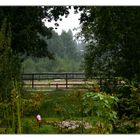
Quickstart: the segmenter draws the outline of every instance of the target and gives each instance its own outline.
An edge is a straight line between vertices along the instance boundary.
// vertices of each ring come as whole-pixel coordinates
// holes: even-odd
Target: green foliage
[[[140,111],[139,112],[139,107],[140,95],[139,97],[140,90],[138,86],[138,88],[131,85],[125,85],[119,88],[121,89],[118,89],[118,93],[117,94],[120,99],[119,104],[119,108],[120,116],[122,119],[124,115],[128,116],[130,118],[128,119],[138,118]]]
[[[23,115],[26,116],[34,116],[39,113],[41,113],[40,108],[42,104],[42,103],[44,100],[45,95],[41,93],[30,93],[32,94],[27,93],[29,94],[23,97]]]
[[[82,13],[80,18],[82,26],[82,33],[81,33],[84,37],[87,44],[85,56],[85,70],[87,74],[87,77],[97,76],[106,77],[122,77],[128,80],[129,85],[123,84],[116,86],[114,91],[119,99],[117,111],[119,119],[116,123],[114,129],[115,131],[112,133],[138,133],[139,125],[138,126],[139,116],[139,94],[140,70],[139,72],[140,66],[139,60],[140,56],[140,50],[139,46],[140,42],[139,31],[138,27],[140,26],[140,9],[137,7],[82,7]],[[79,7],[76,7],[76,10],[80,9]]]
[[[43,36],[47,36],[49,39],[51,36],[51,32],[52,28],[47,28],[44,23],[46,19],[47,20],[50,22],[53,20],[57,21],[58,20],[63,16],[65,15],[67,17],[69,13],[69,11],[68,13],[69,7],[63,6],[55,7],[35,6],[37,7],[1,7],[0,10],[0,27],[2,26],[2,22],[6,17],[11,26],[11,31],[12,35],[11,42],[11,47],[14,53],[16,52],[17,53],[24,54],[28,56],[29,55],[42,57],[47,56],[52,59],[52,55],[48,50],[46,42],[41,38],[40,39],[40,34]],[[54,24],[58,25],[57,23]]]
[[[49,39],[46,37],[43,39],[47,42],[49,51],[54,54],[54,59],[52,60],[47,59],[49,58],[39,58],[41,59],[35,58],[28,57],[22,64],[22,68],[25,73],[28,72],[51,72],[49,71],[56,72],[61,72],[76,71],[80,71],[81,55],[80,50],[78,50],[78,44],[73,40],[73,36],[71,30],[70,30],[67,32],[63,31],[61,35],[59,35],[55,32],[53,30],[52,34],[52,38],[50,39]]]
[[[0,128],[0,134],[5,134],[5,128]]]
[[[23,134],[52,134],[57,133],[58,130],[54,127],[50,125],[44,124],[43,124],[39,127],[37,123],[35,118],[24,118],[23,121]]]
[[[139,46],[140,42],[139,32],[140,20],[140,9],[137,7],[83,7],[83,9],[80,20],[81,20],[82,26],[82,33],[88,45],[86,52],[85,61],[86,69],[90,75],[91,74],[95,71],[95,73],[101,72],[101,74],[115,76],[121,76],[130,80],[136,79],[135,80],[139,81],[140,73],[139,71],[140,67],[139,59],[140,55],[140,50]]]
[[[120,134],[139,134],[140,132],[139,131],[139,127],[136,127],[133,122],[134,121],[128,121],[128,118],[124,117],[124,118],[120,120],[115,124],[115,129],[114,127],[113,133],[117,134],[115,133]]]
[[[49,125],[45,124],[42,124],[40,127],[38,126],[36,121],[35,118],[24,118],[23,123],[23,134],[57,134],[59,130],[54,126]]]
[[[84,94],[82,99],[83,101],[83,111],[86,116],[90,116],[91,121],[92,119],[93,124],[95,127],[96,133],[111,133],[113,129],[113,124],[117,119],[117,114],[114,108],[116,105],[117,107],[118,98],[114,96],[108,95],[104,93],[97,93],[89,92]]]
[[[21,133],[21,104],[20,85],[20,62],[16,54],[15,56],[11,48],[11,27],[9,23],[8,23],[6,18],[3,22],[2,26],[1,24],[0,39],[0,104],[2,105],[1,108],[1,116],[0,116],[2,121],[1,123],[7,127],[9,131],[15,132]]]
[[[114,131],[120,133],[138,133],[139,127],[139,123],[140,119],[139,118],[140,112],[139,108],[140,104],[140,97],[139,92],[140,94],[140,89],[139,87],[135,87],[132,85],[124,85],[120,87],[117,92],[117,95],[119,99],[117,113],[118,111],[119,120],[116,124],[116,127]]]
[[[81,116],[81,104],[80,97],[81,99],[80,95],[84,92],[80,91],[76,91],[72,90],[68,91],[60,90],[56,90],[56,92],[55,90],[53,94],[53,92],[46,95],[46,97],[42,103],[40,110],[42,114],[42,116],[47,117],[57,117],[63,119],[67,119],[75,117],[77,117]]]
[[[34,132],[37,134],[57,134],[59,130],[57,130],[59,129],[55,127],[50,125],[43,125],[36,131]]]
[[[71,30],[67,31],[69,32],[62,31],[61,36],[60,36],[63,43],[64,48],[63,52],[64,54],[63,55],[68,57],[69,58],[73,59],[77,61],[78,61],[78,55],[77,50],[76,46],[77,48],[77,44],[73,39],[73,35]]]
[[[23,121],[23,133],[26,134],[32,134],[33,133],[33,129],[35,126],[35,121],[32,119],[25,118]]]
[[[22,107],[22,101],[21,96],[19,83],[18,83],[16,80],[14,84],[13,82],[14,86],[14,87],[11,92],[11,103],[13,116],[12,121],[13,119],[13,128],[14,126],[16,130],[17,128],[17,133],[22,133],[22,125],[21,121]]]
[[[58,35],[54,30],[52,33],[52,38],[50,39],[44,38],[48,45],[48,49],[53,53],[54,53],[55,56],[59,56],[60,58],[64,58],[64,59],[66,58],[74,60],[79,62],[80,60],[79,61],[80,57],[80,53],[78,49],[78,45],[76,41],[72,38],[74,38],[71,30],[67,31],[69,32],[63,31],[62,31],[61,35]]]
[[[89,85],[89,83],[86,83],[85,88],[89,90],[87,91],[94,92],[100,92],[101,90],[100,86],[97,80],[88,80],[88,82],[90,82],[91,85]]]

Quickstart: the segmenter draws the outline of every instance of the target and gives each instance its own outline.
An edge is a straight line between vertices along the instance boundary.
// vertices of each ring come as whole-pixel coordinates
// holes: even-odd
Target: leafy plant
[[[57,134],[59,130],[57,129],[59,128],[49,125],[45,125],[41,126],[38,130],[35,131],[36,134]]]
[[[140,118],[139,120],[140,110],[139,108],[140,104],[140,87],[135,87],[135,86],[131,84],[126,84],[128,85],[123,85],[119,87],[116,95],[117,95],[119,99],[117,111],[118,112],[119,120],[116,124],[116,129],[115,127],[114,133],[138,133],[139,128],[140,128],[139,124]]]
[[[17,133],[22,133],[22,128],[21,119],[22,109],[21,104],[22,106],[21,101],[21,97],[19,84],[16,80],[13,84],[13,88],[11,92],[11,102],[12,116],[12,124],[13,130],[14,128],[16,132],[17,130]]]
[[[40,111],[40,108],[43,102],[45,95],[41,93],[33,93],[29,94],[28,92],[28,96],[27,94],[23,99],[23,114],[26,116],[33,116],[38,113],[42,113]]]
[[[2,104],[1,113],[0,118],[1,116],[2,121],[1,123],[7,127],[7,133],[11,133],[11,129],[12,131],[12,133],[21,133],[21,118],[20,114],[21,104],[20,85],[20,62],[16,54],[12,51],[11,44],[11,39],[12,35],[11,32],[11,28],[10,24],[6,18],[5,18],[2,23],[0,33],[0,103]]]
[[[33,133],[33,129],[35,126],[35,121],[34,121],[31,119],[25,118],[23,121],[23,133],[26,134],[32,134]]]
[[[117,106],[118,98],[114,96],[108,95],[105,93],[101,93],[103,92],[97,93],[89,92],[84,94],[82,99],[83,101],[83,111],[85,115],[86,116],[90,118],[90,119],[93,123],[95,130],[96,133],[111,133],[113,129],[113,124],[117,119],[117,114],[115,110],[114,109],[115,106]]]

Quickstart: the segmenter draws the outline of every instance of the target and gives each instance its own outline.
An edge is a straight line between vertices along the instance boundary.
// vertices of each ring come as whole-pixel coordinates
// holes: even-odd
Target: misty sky
[[[67,30],[71,29],[74,35],[79,31],[77,30],[78,31],[75,30],[73,31],[74,28],[78,28],[80,26],[79,23],[81,21],[77,20],[80,18],[80,13],[76,14],[74,14],[74,10],[72,9],[71,8],[69,16],[67,18],[63,17],[62,16],[62,21],[58,21],[59,26],[57,30],[56,28],[55,31],[59,34],[61,34],[62,30],[69,31]],[[52,21],[51,22],[47,22],[44,24],[48,27],[55,27],[54,24],[56,22]]]

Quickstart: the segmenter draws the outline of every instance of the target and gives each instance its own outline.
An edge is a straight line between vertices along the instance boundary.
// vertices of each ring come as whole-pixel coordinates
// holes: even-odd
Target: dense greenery
[[[27,58],[23,63],[24,72],[35,72],[58,71],[79,71],[80,69],[81,54],[78,48],[81,44],[77,44],[73,39],[72,31],[65,32],[64,30],[60,36],[50,28],[45,27],[44,22],[46,20],[50,21],[53,19],[57,22],[63,15],[68,16],[69,12],[68,11],[69,7],[41,7],[1,7],[0,10],[0,111],[0,133],[84,133],[140,133],[139,129],[140,127],[139,121],[140,109],[139,110],[140,102],[140,71],[139,73],[140,65],[139,59],[140,55],[140,51],[139,47],[140,41],[139,35],[140,31],[139,27],[140,23],[140,12],[139,7],[79,7],[75,6],[75,12],[81,11],[81,34],[84,38],[87,45],[85,51],[84,65],[87,77],[98,76],[101,78],[107,77],[107,79],[89,81],[94,84],[92,86],[86,85],[87,90],[78,89],[68,90],[63,90],[49,91],[45,93],[30,93],[22,89],[22,82],[20,81],[21,67],[21,58]],[[62,128],[62,123],[67,123],[74,120],[77,128],[69,129],[68,127]],[[40,128],[35,119],[35,115],[39,113],[42,117],[42,125]],[[54,59],[50,61],[46,58],[37,59],[36,57],[48,57]],[[85,128],[84,123],[90,128]],[[59,25],[55,22],[56,27]]]
[[[56,21],[60,19],[61,21],[61,16],[68,16],[69,12],[68,11],[69,7],[59,6],[61,7],[46,7],[42,6],[32,7],[24,7],[19,6],[21,7],[0,7],[0,27],[1,27],[3,19],[6,18],[7,18],[8,22],[10,23],[12,36],[11,37],[11,47],[14,53],[18,53],[23,54],[28,56],[29,55],[42,57],[47,56],[51,58],[52,57],[50,53],[47,48],[47,46],[44,40],[41,39],[39,35],[47,36],[49,39],[51,36],[51,28],[47,28],[44,23],[43,21],[48,20],[50,23],[52,19]]]
[[[1,112],[0,117],[1,121],[0,124],[5,126],[8,128],[7,131],[8,132],[10,127],[11,128],[13,129],[9,130],[13,133],[21,133],[21,99],[20,90],[21,92],[20,85],[20,63],[18,57],[15,55],[13,55],[13,52],[11,48],[11,29],[10,25],[7,20],[8,19],[4,19],[3,23],[1,27],[0,36],[0,54],[1,52],[0,59],[0,104]]]
[[[138,120],[139,122],[139,101],[140,93],[139,89],[140,79],[139,80],[140,74],[140,65],[139,61],[140,57],[140,46],[139,48],[140,40],[140,32],[139,28],[140,24],[140,7],[80,7],[82,8],[76,7],[76,9],[82,11],[81,18],[80,18],[82,29],[81,35],[83,36],[87,45],[85,51],[85,59],[84,61],[87,77],[92,77],[96,76],[110,78],[118,77],[118,81],[121,76],[121,82],[125,85],[116,86],[114,90],[110,89],[109,92],[110,94],[115,93],[119,100],[118,104],[117,111],[119,118],[114,127],[114,133],[139,133],[138,129],[139,125]],[[109,90],[105,90],[107,87],[106,83],[102,90],[108,91]],[[113,83],[113,87],[116,84],[110,81],[108,84]]]
[[[83,11],[81,16],[82,32],[82,33],[89,45],[88,44],[87,50],[85,56],[85,64],[88,75],[90,75],[93,73],[97,74],[99,73],[112,76],[121,76],[130,80],[136,79],[135,80],[139,81],[140,73],[139,71],[140,67],[139,59],[140,55],[140,51],[139,47],[140,41],[139,35],[140,33],[139,29],[140,21],[140,8],[138,7],[83,7]]]
[[[102,93],[91,92],[84,94],[84,95],[82,99],[83,101],[83,109],[84,113],[88,116],[91,116],[90,120],[93,124],[95,126],[95,130],[93,130],[97,133],[112,133],[113,127],[113,123],[115,123],[117,119],[117,112],[115,111],[115,107],[117,107],[118,98],[114,96],[108,95],[106,93]]]
[[[119,87],[116,92],[119,99],[117,111],[119,119],[118,120],[116,123],[114,131],[114,133],[139,133],[139,125],[140,117],[139,119],[140,112],[139,108],[140,104],[140,94],[139,96],[140,91],[140,87],[135,87],[134,85],[127,83],[128,84]]]
[[[48,56],[50,59],[52,56],[48,50],[46,44],[44,40],[40,38],[40,34],[43,36],[51,37],[51,29],[47,28],[42,20],[46,19],[50,21],[53,19],[58,20],[60,16],[64,15],[68,15],[67,7],[1,7],[0,10],[0,66],[0,95],[1,113],[0,117],[1,119],[0,124],[6,127],[7,134],[10,131],[12,133],[22,133],[21,119],[22,107],[21,102],[22,104],[21,89],[20,75],[21,65],[21,56],[25,55],[26,56],[30,55],[35,56],[41,56],[39,57]]]
[[[59,36],[54,30],[52,33],[52,37],[51,39],[47,39],[47,36],[43,39],[47,42],[48,46],[47,45],[49,52],[51,52],[52,53],[54,58],[53,60],[49,60],[48,58],[36,58],[30,57],[26,59],[23,63],[23,70],[25,73],[32,72],[58,72],[77,71],[81,71],[81,63],[82,55],[81,51],[79,47],[80,44],[76,44],[78,43],[73,39],[73,35],[71,30],[67,31],[69,32],[63,31]]]
[[[115,110],[118,101],[117,97],[109,95],[105,93],[98,92],[98,93],[85,90],[72,89],[70,90],[63,90],[57,89],[59,90],[56,90],[44,93],[33,93],[29,94],[24,97],[23,114],[24,116],[23,121],[23,125],[24,133],[78,133],[108,133],[112,133],[113,129],[113,125],[117,120],[117,114]],[[57,122],[65,121],[69,121],[67,120],[80,121],[83,125],[86,121],[87,122],[94,128],[86,129],[81,125],[80,127],[73,130],[69,130],[68,128],[62,128],[63,130],[57,126],[55,128],[53,124]],[[41,129],[45,128],[44,129],[44,131],[39,129],[36,122],[36,121],[34,117],[37,113],[41,114],[42,118],[43,118],[42,123]],[[50,127],[54,127],[52,131],[48,132],[47,123]]]

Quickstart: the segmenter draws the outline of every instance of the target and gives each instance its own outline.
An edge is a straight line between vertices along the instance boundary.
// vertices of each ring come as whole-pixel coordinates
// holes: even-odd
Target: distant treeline
[[[49,59],[48,57],[42,58],[27,57],[23,62],[22,65],[22,69],[24,73],[29,72],[59,72],[78,71],[82,71],[81,63],[83,58],[82,56],[83,50],[83,46],[85,46],[81,43],[77,43],[73,38],[73,35],[71,30],[67,31],[69,32],[63,31],[62,31],[61,35],[59,35],[54,31],[52,31],[52,37],[51,39],[47,39],[47,37],[43,38],[45,40],[49,51],[53,57],[53,59]]]

